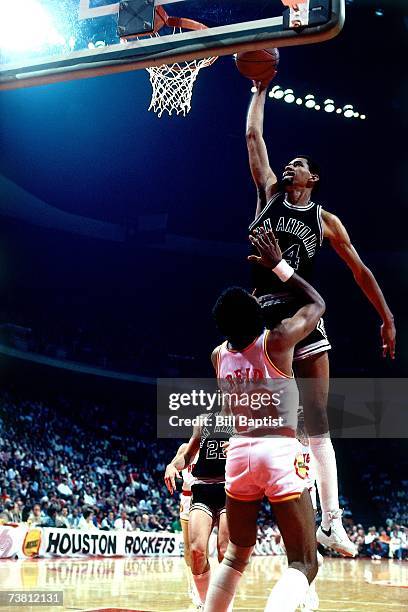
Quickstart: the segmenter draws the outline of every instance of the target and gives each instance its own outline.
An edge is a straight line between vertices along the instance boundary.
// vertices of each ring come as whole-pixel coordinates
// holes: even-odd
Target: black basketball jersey
[[[234,430],[230,427],[224,425],[220,426],[216,426],[216,416],[221,413],[218,412],[206,415],[206,425],[203,425],[201,433],[200,448],[198,459],[192,472],[193,476],[200,481],[209,482],[225,482],[225,470],[226,456],[223,450],[222,443],[228,441]]]
[[[298,207],[289,203],[284,192],[278,192],[271,199],[249,227],[250,232],[262,226],[265,230],[272,229],[278,241],[283,257],[301,277],[310,282],[312,278],[315,257],[322,244],[323,238],[323,229],[321,215],[321,206],[311,201],[306,207]],[[253,264],[252,269],[253,286],[256,290],[257,297],[267,294],[280,293],[285,290],[284,285],[271,270],[257,264]]]

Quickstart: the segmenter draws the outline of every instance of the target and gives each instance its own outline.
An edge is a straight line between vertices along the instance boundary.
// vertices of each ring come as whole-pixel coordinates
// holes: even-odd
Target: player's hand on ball
[[[247,258],[250,262],[259,264],[272,269],[278,265],[282,259],[282,253],[272,230],[265,231],[265,228],[257,228],[249,237],[250,242],[255,246],[259,254],[260,255],[251,255]]]
[[[176,489],[176,481],[175,483],[176,478],[181,478],[181,477],[178,470],[176,469],[174,465],[170,464],[168,465],[167,465],[164,478],[165,484],[171,495],[172,494],[173,494]]]
[[[271,81],[272,80],[260,81],[254,81],[256,80],[252,81],[254,88],[255,86],[258,92],[259,93],[264,90],[267,89]]]
[[[388,322],[384,322],[381,326],[382,349],[384,359],[388,353],[391,359],[395,359],[396,332],[395,326],[393,320]]]

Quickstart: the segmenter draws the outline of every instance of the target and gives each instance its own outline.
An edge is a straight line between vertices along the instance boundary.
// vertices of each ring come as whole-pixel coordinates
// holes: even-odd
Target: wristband
[[[282,282],[285,282],[291,278],[295,271],[294,270],[287,262],[286,260],[282,259],[272,270],[279,278]]]

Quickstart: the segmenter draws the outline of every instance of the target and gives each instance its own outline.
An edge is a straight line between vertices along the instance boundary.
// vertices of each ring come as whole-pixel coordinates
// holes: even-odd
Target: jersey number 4
[[[282,253],[282,258],[286,260],[289,265],[295,270],[297,270],[299,266],[300,259],[299,254],[300,245],[298,244],[294,244],[284,251]]]
[[[221,441],[215,440],[211,440],[207,442],[207,446],[206,459],[224,459],[227,457],[226,456],[223,449],[221,445]]]

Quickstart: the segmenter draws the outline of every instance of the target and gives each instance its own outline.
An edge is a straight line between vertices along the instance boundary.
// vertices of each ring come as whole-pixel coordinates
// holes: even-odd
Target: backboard
[[[118,2],[106,0],[1,0],[0,9],[0,89],[9,89],[88,77],[143,68],[182,60],[232,54],[237,51],[321,42],[333,37],[341,30],[344,20],[344,0],[299,0],[299,11],[284,6],[286,0],[133,0]],[[177,32],[167,26],[159,17],[164,9],[168,16],[186,18],[203,24],[209,28]]]

